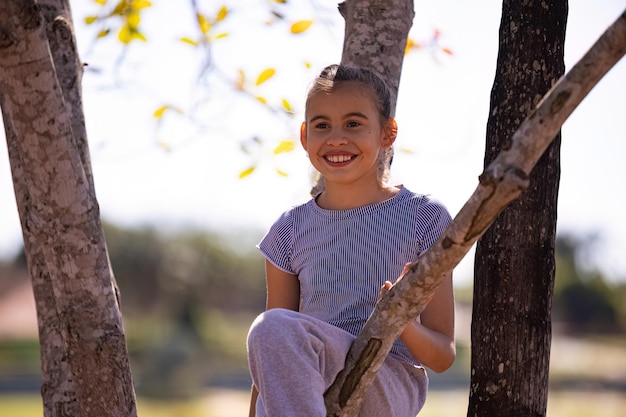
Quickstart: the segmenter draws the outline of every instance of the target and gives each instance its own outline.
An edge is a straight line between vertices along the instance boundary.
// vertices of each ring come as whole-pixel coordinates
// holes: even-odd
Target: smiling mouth
[[[357,156],[353,155],[327,155],[323,157],[328,161],[332,163],[342,163],[347,162],[355,158]]]

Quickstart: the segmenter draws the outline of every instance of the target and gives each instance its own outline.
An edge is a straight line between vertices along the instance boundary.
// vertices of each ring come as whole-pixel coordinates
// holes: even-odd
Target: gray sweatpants
[[[344,366],[346,355],[355,337],[342,329],[301,313],[283,309],[271,309],[261,314],[253,323],[250,329],[247,342],[249,366],[253,381],[259,392],[256,410],[256,417],[305,417],[326,416],[323,394]],[[428,380],[424,369],[400,361],[389,355],[375,376],[361,408],[360,417],[415,417],[425,403]]]

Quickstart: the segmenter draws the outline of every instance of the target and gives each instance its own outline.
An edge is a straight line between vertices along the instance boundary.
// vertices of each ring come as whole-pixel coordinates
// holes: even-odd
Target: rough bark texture
[[[406,44],[414,15],[413,0],[347,0],[339,5],[339,9],[345,21],[345,30],[342,57],[342,64],[366,67],[371,68],[383,77],[393,92],[392,105],[392,114],[394,114]]]
[[[560,132],[532,171],[529,188],[497,218],[476,245],[472,334],[472,362],[469,416],[491,416],[497,414],[512,416],[544,416],[546,411],[551,337],[551,307],[555,269],[555,241],[557,217],[557,201],[560,173]],[[524,2],[504,0],[501,20],[499,50],[487,129],[485,167],[489,164],[501,150],[510,146],[511,137],[524,118],[541,98],[564,73],[564,46],[567,15],[567,0],[540,1],[534,0]]]
[[[413,266],[403,279],[388,292],[378,304],[362,331],[353,344],[347,358],[345,367],[326,394],[326,402],[329,416],[357,416],[359,403],[394,341],[402,330],[423,308],[423,303],[441,282],[445,274],[454,268],[509,203],[517,198],[528,185],[530,173],[559,131],[563,123],[591,89],[622,57],[626,51],[626,15],[622,14],[572,70],[554,86],[522,123],[505,146],[479,177],[478,187],[439,239]],[[490,415],[508,415],[499,408]],[[516,368],[519,373],[526,373],[528,369]]]
[[[42,392],[45,416],[136,416],[135,401],[119,307],[116,299],[90,170],[80,95],[80,64],[75,50],[69,8],[66,0],[30,1],[9,0],[0,3],[0,98],[14,185],[22,227],[26,254],[37,306],[42,360]]]

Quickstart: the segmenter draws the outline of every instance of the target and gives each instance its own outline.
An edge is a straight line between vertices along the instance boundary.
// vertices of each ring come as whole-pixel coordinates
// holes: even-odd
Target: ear
[[[307,126],[306,122],[302,122],[300,130],[300,140],[303,147],[306,152],[307,150]]]
[[[394,118],[388,118],[384,126],[384,135],[382,139],[382,144],[383,148],[388,148],[392,146],[396,139],[397,135],[397,123]]]

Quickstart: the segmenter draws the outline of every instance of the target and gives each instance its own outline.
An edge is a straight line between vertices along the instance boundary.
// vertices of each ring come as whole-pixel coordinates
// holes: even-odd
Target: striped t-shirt
[[[300,286],[300,312],[312,316],[343,329],[356,336],[360,331],[374,308],[381,287],[386,280],[393,282],[399,277],[406,263],[416,261],[419,255],[433,244],[451,220],[449,213],[441,203],[428,196],[414,193],[403,187],[390,199],[374,204],[347,210],[328,210],[320,208],[313,199],[286,211],[272,226],[258,246],[265,257],[278,268],[298,277]],[[398,338],[390,352],[409,363],[418,364]]]

